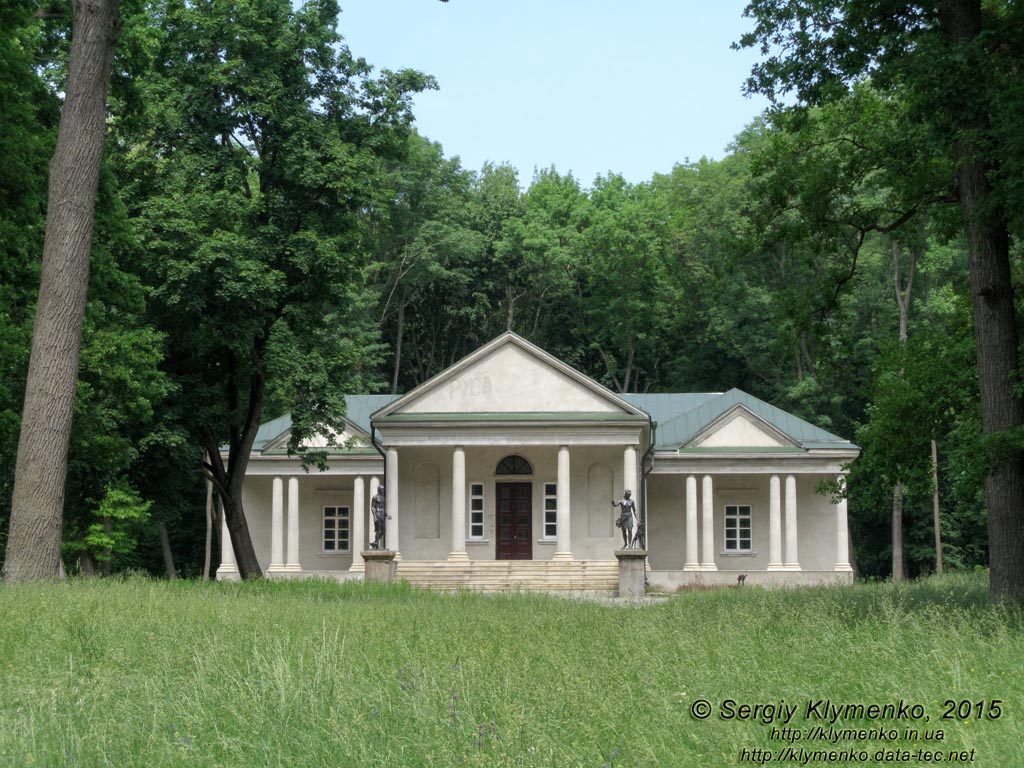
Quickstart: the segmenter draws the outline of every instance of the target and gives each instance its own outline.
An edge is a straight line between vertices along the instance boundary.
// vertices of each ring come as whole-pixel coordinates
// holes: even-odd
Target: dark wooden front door
[[[532,514],[531,493],[532,487],[530,483],[496,483],[497,504],[496,509],[497,532],[496,559],[532,559]]]

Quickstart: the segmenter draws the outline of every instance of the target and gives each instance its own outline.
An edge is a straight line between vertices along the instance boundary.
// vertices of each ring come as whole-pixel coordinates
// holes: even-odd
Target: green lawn
[[[944,766],[951,750],[975,750],[972,766],[1024,765],[1024,622],[1019,611],[987,606],[985,575],[943,577],[900,588],[884,585],[768,592],[749,587],[680,593],[659,606],[629,607],[530,595],[444,595],[371,585],[315,583],[206,584],[135,579],[20,586],[0,590],[0,766],[338,766],[730,766],[772,750],[772,765],[797,764],[777,757],[789,743],[771,739],[770,710],[755,720],[722,719],[744,703],[798,706],[788,725],[802,734],[829,721],[806,717],[808,702],[829,699],[835,704],[919,704],[928,720],[897,716],[871,719],[849,711],[835,727],[898,729],[900,740],[800,740],[796,750],[867,750],[867,763],[813,754],[809,765],[875,765],[878,749],[908,749],[903,765],[925,765],[917,750],[942,750]],[[973,702],[971,717],[942,720],[946,700]],[[711,703],[712,716],[699,721],[690,712],[698,698]],[[993,699],[1001,700],[1001,717],[990,720],[986,710]],[[918,740],[902,738],[906,728],[918,728]],[[985,702],[986,716],[976,717],[976,702]]]

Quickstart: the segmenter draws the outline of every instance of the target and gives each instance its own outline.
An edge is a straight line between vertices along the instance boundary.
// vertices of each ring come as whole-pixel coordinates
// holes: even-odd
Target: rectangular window
[[[480,483],[470,483],[470,515],[469,538],[474,539],[484,539],[484,485]]]
[[[326,506],[323,508],[322,531],[323,551],[328,554],[341,553],[348,553],[350,549],[350,509],[346,506]]]
[[[544,483],[544,539],[555,539],[557,535],[557,484],[553,483]]]
[[[725,505],[725,551],[730,552],[749,552],[752,548],[751,507],[747,505]]]

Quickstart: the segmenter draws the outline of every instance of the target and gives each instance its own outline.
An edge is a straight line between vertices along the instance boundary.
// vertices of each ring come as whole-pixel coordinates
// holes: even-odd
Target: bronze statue
[[[389,517],[387,514],[385,494],[385,487],[382,485],[378,487],[377,494],[372,498],[370,507],[373,520],[375,537],[373,541],[370,545],[370,549],[378,550],[383,549],[386,543],[386,521]]]
[[[619,501],[612,501],[612,506],[621,508],[620,516],[615,520],[615,525],[621,529],[623,540],[623,549],[629,548],[636,543],[636,539],[633,534],[636,521],[636,504],[631,498],[631,490],[626,489],[624,493],[624,498]]]

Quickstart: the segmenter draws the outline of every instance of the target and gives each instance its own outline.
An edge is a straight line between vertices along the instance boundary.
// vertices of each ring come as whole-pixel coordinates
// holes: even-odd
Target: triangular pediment
[[[305,449],[317,449],[333,447],[349,447],[368,443],[368,438],[365,432],[346,418],[344,429],[339,432],[332,431],[333,439],[333,445],[326,434],[314,435],[301,443],[300,448]],[[276,437],[267,441],[262,450],[265,452],[287,450],[291,435],[291,428]]]
[[[375,419],[392,414],[511,413],[597,413],[643,415],[641,411],[593,380],[513,333],[506,333],[375,414]]]
[[[692,439],[685,447],[690,448],[787,448],[800,447],[798,444],[774,426],[742,405],[736,405],[716,419]]]

